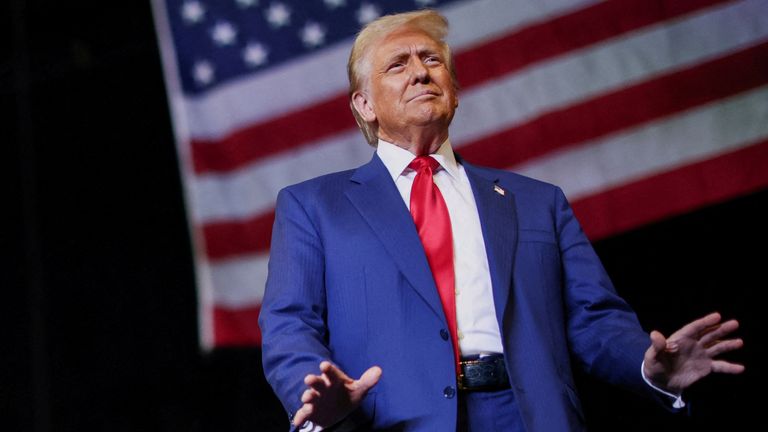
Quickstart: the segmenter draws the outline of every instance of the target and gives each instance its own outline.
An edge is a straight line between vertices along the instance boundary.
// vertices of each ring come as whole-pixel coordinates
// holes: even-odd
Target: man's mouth
[[[439,94],[438,93],[433,91],[426,90],[421,92],[420,92],[411,98],[410,101],[416,100],[418,99],[422,99],[439,96]]]

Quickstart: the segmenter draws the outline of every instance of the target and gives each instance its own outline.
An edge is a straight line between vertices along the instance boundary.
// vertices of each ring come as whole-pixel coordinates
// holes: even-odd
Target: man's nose
[[[429,71],[427,67],[423,63],[420,59],[417,61],[411,62],[410,68],[411,76],[411,84],[414,85],[418,83],[424,84],[429,82]]]

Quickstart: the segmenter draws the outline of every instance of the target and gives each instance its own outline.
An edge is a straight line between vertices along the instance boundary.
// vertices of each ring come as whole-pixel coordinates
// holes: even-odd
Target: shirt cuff
[[[291,423],[290,431],[301,432],[319,432],[324,429],[320,426],[315,424],[311,421],[305,421],[301,426],[297,427],[293,427],[292,423],[293,421],[294,415],[293,411],[288,413],[289,423]]]
[[[645,361],[643,360],[641,367],[641,374],[644,380],[650,387],[659,392],[669,397],[672,401],[672,407],[676,409],[680,409],[685,407],[686,405],[685,401],[682,398],[682,394],[675,394],[662,389],[653,384],[646,376],[644,372],[644,367]]]
[[[306,421],[298,430],[300,432],[319,432],[323,430],[322,426],[317,425],[310,421]]]

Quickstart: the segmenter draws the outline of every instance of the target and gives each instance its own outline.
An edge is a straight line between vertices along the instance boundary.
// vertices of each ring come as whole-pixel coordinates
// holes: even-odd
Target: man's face
[[[384,140],[391,141],[409,127],[418,126],[436,127],[446,132],[458,104],[456,93],[440,44],[421,31],[412,29],[404,29],[389,35],[371,51],[371,57],[368,93],[369,102],[379,127],[378,136]]]

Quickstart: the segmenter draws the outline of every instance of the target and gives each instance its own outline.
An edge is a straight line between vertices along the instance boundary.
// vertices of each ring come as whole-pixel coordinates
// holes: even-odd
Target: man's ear
[[[355,91],[352,96],[352,101],[356,110],[365,121],[369,123],[376,121],[376,115],[373,109],[373,107],[365,93],[359,91]]]

